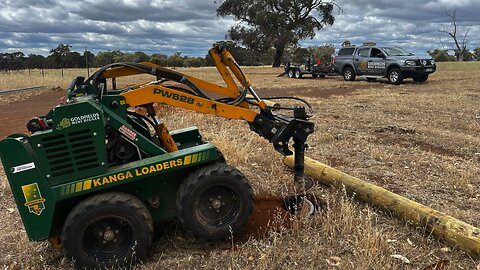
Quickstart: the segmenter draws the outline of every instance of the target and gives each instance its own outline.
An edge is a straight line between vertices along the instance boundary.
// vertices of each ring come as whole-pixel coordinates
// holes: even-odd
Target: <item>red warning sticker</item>
[[[133,140],[136,138],[137,134],[132,130],[124,125],[123,125],[119,128],[119,132],[128,138],[128,139]]]

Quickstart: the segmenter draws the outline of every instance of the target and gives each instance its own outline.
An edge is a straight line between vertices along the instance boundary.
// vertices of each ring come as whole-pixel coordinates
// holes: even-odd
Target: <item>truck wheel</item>
[[[299,79],[302,78],[302,74],[299,69],[296,69],[295,72],[295,78]]]
[[[414,82],[417,82],[422,83],[427,81],[429,76],[428,74],[423,74],[425,75],[414,76],[413,78]]]
[[[289,78],[294,78],[294,70],[292,69],[288,69],[288,72],[287,73]]]
[[[353,69],[350,67],[346,67],[344,70],[342,75],[345,81],[354,81],[356,76]]]
[[[152,242],[153,228],[153,222],[150,213],[144,204],[136,196],[121,192],[109,192],[92,196],[86,199],[73,208],[66,220],[62,232],[62,239],[65,256],[73,261],[76,267],[94,268],[98,267],[102,268],[128,264],[144,257]]]
[[[240,232],[246,224],[252,211],[253,205],[253,193],[251,187],[242,173],[234,167],[221,163],[214,163],[193,172],[185,179],[179,188],[176,202],[178,218],[183,228],[189,233],[197,237],[209,240],[222,240]]]
[[[397,85],[401,84],[403,81],[403,75],[400,69],[396,68],[393,68],[389,70],[387,76],[388,81],[392,84]]]

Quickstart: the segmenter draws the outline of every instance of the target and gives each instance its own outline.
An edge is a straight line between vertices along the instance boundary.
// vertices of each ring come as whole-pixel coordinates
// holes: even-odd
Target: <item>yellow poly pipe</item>
[[[269,100],[263,100],[261,101],[265,102],[266,105],[272,108],[278,107],[282,106],[280,104]],[[251,94],[247,94],[246,97],[247,98],[254,98]]]
[[[399,217],[408,219],[416,226],[424,227],[436,237],[444,241],[452,246],[464,251],[476,258],[480,260],[480,229],[443,213],[391,192],[385,189],[361,180],[305,156],[305,173],[319,182],[323,184],[340,188],[344,187],[349,194],[355,193],[355,197],[374,206],[391,211]],[[288,156],[284,158],[284,163],[293,169],[294,160],[293,156]]]

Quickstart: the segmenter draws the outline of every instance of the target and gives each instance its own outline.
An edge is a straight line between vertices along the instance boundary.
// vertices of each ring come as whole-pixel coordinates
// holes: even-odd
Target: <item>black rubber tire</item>
[[[62,240],[65,256],[73,261],[76,267],[91,269],[125,265],[130,264],[146,256],[147,252],[151,245],[153,234],[153,222],[150,213],[144,204],[136,196],[121,192],[108,192],[89,197],[74,207],[67,217],[62,232]]]
[[[428,80],[429,74],[423,74],[425,75],[414,76],[413,79],[414,82],[421,83],[426,82]]]
[[[225,157],[223,153],[217,148],[216,147],[217,157],[218,155],[217,162],[224,163],[226,164],[227,162]]]
[[[288,77],[290,78],[294,78],[294,69],[290,68],[289,68],[287,72]]]
[[[318,78],[320,76],[317,74],[312,74],[313,79],[314,78]]]
[[[246,224],[252,212],[253,206],[253,192],[251,187],[244,175],[234,167],[221,163],[214,163],[193,171],[183,182],[179,188],[176,202],[177,214],[180,223],[187,233],[200,238],[208,240],[221,240],[226,239],[242,231]]]
[[[356,76],[354,71],[352,67],[347,67],[343,70],[342,75],[345,81],[354,81]]]
[[[325,75],[321,74],[317,76],[320,78],[325,78],[327,76]]]
[[[400,69],[398,68],[393,68],[389,70],[387,74],[387,78],[390,83],[396,85],[400,85],[403,81],[403,75]]]
[[[303,75],[300,70],[301,69],[295,69],[295,74],[294,75],[296,79],[298,79],[302,78],[302,74]]]
[[[367,81],[372,82],[373,82],[377,80],[377,78],[369,77],[367,77]]]

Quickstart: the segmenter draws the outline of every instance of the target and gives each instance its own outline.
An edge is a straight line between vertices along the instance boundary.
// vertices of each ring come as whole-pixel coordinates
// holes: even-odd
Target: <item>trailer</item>
[[[289,61],[285,66],[285,74],[290,78],[294,78],[299,79],[303,77],[303,75],[308,74],[312,75],[312,77],[317,78],[323,78],[327,76],[333,76],[340,75],[335,70],[332,62],[322,63],[320,59],[317,60],[317,64],[312,64],[312,59],[310,56],[304,64],[291,64]]]

